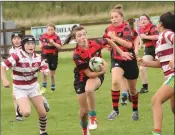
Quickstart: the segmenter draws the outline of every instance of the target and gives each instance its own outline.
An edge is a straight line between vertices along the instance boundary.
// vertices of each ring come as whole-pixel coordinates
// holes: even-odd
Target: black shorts
[[[86,81],[90,78],[86,77],[85,77],[83,81],[84,82],[80,82],[80,81],[75,79],[74,83],[74,87],[76,94],[80,94],[85,93],[85,91]],[[104,75],[102,75],[98,77],[100,79],[101,83],[101,84],[96,90],[100,89],[99,88],[102,84],[104,80]]]
[[[144,51],[144,55],[151,55],[154,59],[155,57],[155,47],[153,46],[149,46],[151,47],[145,47]]]
[[[111,69],[114,67],[119,67],[123,69],[124,71],[124,75],[123,75],[126,79],[131,80],[137,79],[139,75],[139,69],[137,64],[137,60],[135,59],[131,60],[125,61],[113,60],[112,59],[111,65]]]
[[[42,55],[44,54],[40,55],[43,57],[41,58],[46,60],[46,63],[48,63],[49,69],[50,70],[56,70],[58,65],[58,55]]]

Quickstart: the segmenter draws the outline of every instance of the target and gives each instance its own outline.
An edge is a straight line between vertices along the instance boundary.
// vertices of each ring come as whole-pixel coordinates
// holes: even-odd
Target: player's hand
[[[53,39],[49,39],[49,43],[51,43],[53,45],[54,44],[54,40]]]
[[[174,57],[172,57],[169,63],[170,68],[171,68],[173,71],[175,67],[174,66]]]
[[[138,62],[140,66],[142,66],[146,67],[146,63],[142,58],[138,57],[137,58],[137,62]]]
[[[115,36],[115,32],[114,31],[110,31],[106,34],[111,38],[113,38]]]
[[[124,60],[132,60],[133,56],[132,53],[127,52],[123,52],[122,51],[121,56]]]
[[[8,80],[4,79],[6,80],[2,80],[3,86],[6,88],[10,88],[10,84]]]
[[[141,34],[139,35],[141,39],[146,39],[147,36],[145,34]]]

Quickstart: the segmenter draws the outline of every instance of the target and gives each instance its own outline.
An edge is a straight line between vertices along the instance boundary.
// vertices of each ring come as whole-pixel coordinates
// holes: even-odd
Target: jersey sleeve
[[[73,59],[74,62],[76,66],[79,70],[84,70],[88,68],[89,68],[89,63],[81,58],[78,54],[74,54]]]
[[[159,33],[157,28],[154,24],[150,30],[150,35],[158,35]]]
[[[60,36],[57,36],[56,41],[56,43],[61,45],[62,47],[61,41],[59,37]]]
[[[168,40],[173,46],[174,40],[174,35],[175,37],[174,32],[170,31],[168,31],[165,33],[165,37],[167,41]]]
[[[10,68],[14,67],[19,60],[19,57],[15,54],[11,54],[11,56],[2,62],[1,61],[1,66],[4,66],[6,69],[7,70]]]
[[[108,32],[108,28],[106,28],[104,33],[103,38],[109,38],[110,40],[110,38],[107,34]]]

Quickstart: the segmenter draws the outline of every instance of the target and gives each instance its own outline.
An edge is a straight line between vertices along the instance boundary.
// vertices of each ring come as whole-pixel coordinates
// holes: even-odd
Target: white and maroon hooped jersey
[[[34,52],[32,58],[27,55],[26,52],[25,52],[21,50],[17,54],[13,54],[8,58],[1,63],[2,66],[6,67],[6,69],[12,68],[13,74],[13,85],[14,87],[22,90],[26,90],[34,88],[37,84],[37,72],[40,70],[44,71],[44,69],[47,73],[48,69],[48,68],[45,62],[41,60],[41,56],[35,53]]]
[[[163,32],[159,35],[159,36],[158,40],[156,44],[156,48],[155,50],[156,54],[156,58],[159,59],[159,60],[161,64],[162,69],[164,73],[164,76],[167,77],[172,74],[174,74],[174,71],[172,71],[169,65],[169,63],[173,55],[174,47],[174,32],[170,31],[172,30],[167,30]]]
[[[21,49],[21,47],[16,48],[12,47],[11,49],[10,47],[9,54],[10,55],[15,54],[19,52]]]

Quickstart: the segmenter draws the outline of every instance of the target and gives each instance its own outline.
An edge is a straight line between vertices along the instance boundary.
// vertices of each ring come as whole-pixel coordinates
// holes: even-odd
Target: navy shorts
[[[45,59],[46,61],[47,64],[48,62],[49,70],[56,70],[58,65],[58,55],[56,55],[48,54],[50,55],[46,54],[48,55],[43,54],[45,55],[42,54],[42,59]]]
[[[131,80],[137,79],[139,75],[139,69],[137,64],[137,60],[135,59],[131,60],[125,61],[116,60],[112,60],[111,63],[111,69],[115,67],[119,67],[123,69],[124,71],[124,75],[123,75],[126,79]]]
[[[84,77],[83,81],[81,83],[80,81],[75,79],[74,84],[74,88],[76,93],[79,94],[85,93],[85,90],[86,82],[89,78],[88,77]],[[101,86],[104,80],[104,75],[100,75],[98,78],[100,79],[101,83],[101,85],[99,86]],[[99,89],[98,87],[96,90]]]
[[[155,57],[155,47],[153,46],[149,46],[151,47],[145,47],[144,51],[144,55],[151,55],[154,59]]]

